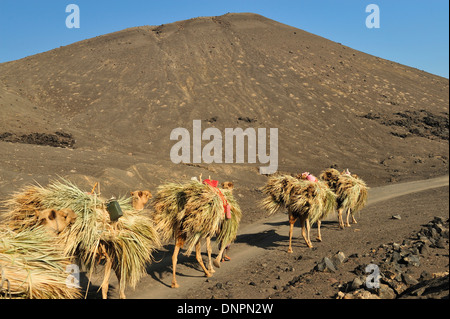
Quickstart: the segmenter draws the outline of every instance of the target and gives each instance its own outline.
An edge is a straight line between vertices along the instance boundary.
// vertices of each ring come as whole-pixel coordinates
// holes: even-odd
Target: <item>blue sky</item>
[[[221,15],[230,12],[253,12],[321,36],[367,53],[397,62],[448,78],[449,74],[449,5],[447,0],[274,0],[229,0],[225,1],[205,0],[109,0],[0,0],[0,62],[6,62],[49,50],[85,39],[135,26],[148,25],[158,25],[196,17]],[[80,7],[80,29],[68,29],[65,24],[66,18],[70,14],[65,12],[66,6],[73,3]],[[365,22],[368,15],[365,10],[368,4],[376,4],[380,9],[380,28],[367,28]]]

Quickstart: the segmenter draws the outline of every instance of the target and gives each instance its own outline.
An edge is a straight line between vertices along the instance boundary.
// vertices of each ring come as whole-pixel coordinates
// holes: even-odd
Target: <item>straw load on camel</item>
[[[328,184],[327,184],[322,181],[318,179],[313,175],[308,172],[304,172],[304,173],[299,174],[295,177],[300,180],[305,180],[316,183],[321,183],[320,187],[321,189],[325,188],[329,188]],[[318,233],[316,239],[321,242],[322,241],[321,230],[321,221],[328,216],[329,211],[324,211],[323,213],[317,221],[317,225]],[[327,194],[331,196],[327,197],[325,197],[325,200],[332,200],[331,204],[335,206],[335,197],[334,197],[329,194]],[[327,191],[330,192],[330,190]],[[309,239],[309,234],[308,237]]]
[[[331,168],[321,172],[320,179],[326,182],[336,195],[337,207],[338,212],[339,228],[350,227],[349,218],[350,214],[352,217],[352,222],[356,224],[357,222],[354,216],[357,212],[361,211],[364,207],[367,201],[369,188],[364,181],[355,175],[353,175],[347,170],[341,173],[335,169]],[[342,216],[345,211],[347,212],[346,224],[344,226],[343,216]]]
[[[10,228],[17,231],[27,230],[40,223],[40,214],[49,209],[57,212],[71,209],[76,215],[74,221],[62,230],[57,228],[55,242],[63,243],[63,255],[69,257],[75,257],[80,264],[85,267],[90,276],[101,260],[105,262],[104,278],[101,286],[103,298],[107,298],[107,294],[111,270],[115,270],[119,283],[119,290],[120,298],[125,298],[124,287],[128,285],[134,288],[139,280],[146,272],[146,265],[152,261],[152,252],[161,246],[159,236],[155,229],[152,221],[132,208],[130,199],[123,198],[116,201],[104,202],[94,190],[90,193],[86,193],[70,182],[64,180],[54,182],[47,187],[37,186],[30,186],[15,194],[6,203],[8,210],[6,214]],[[55,218],[46,222],[56,225]]]
[[[211,248],[210,241],[212,237],[217,236],[217,241],[221,248],[214,262],[215,266],[220,268],[220,262],[224,249],[235,240],[241,217],[241,210],[230,190],[217,188],[217,181],[206,180],[202,182],[200,177],[200,181],[194,180],[183,184],[171,183],[159,186],[157,193],[153,199],[154,215],[155,223],[163,241],[175,240],[175,246],[172,258],[173,269],[172,288],[179,287],[176,278],[176,267],[179,250],[186,244],[186,255],[190,255],[195,247],[196,253],[196,258],[208,278],[214,271],[211,261]],[[208,271],[203,262],[201,254],[201,239],[206,239],[208,258]]]
[[[21,231],[15,232],[4,227],[0,228],[0,298],[29,299],[73,299],[81,297],[80,289],[74,284],[68,284],[69,275],[66,270],[70,263],[69,258],[63,256],[62,247],[59,245],[55,245],[54,238],[41,226],[39,226]]]
[[[336,204],[334,193],[323,183],[310,180],[293,177],[289,175],[280,175],[271,177],[262,189],[263,193],[267,196],[262,200],[262,206],[268,211],[270,215],[282,210],[287,209],[289,217],[290,228],[289,235],[289,245],[288,252],[293,253],[292,246],[291,247],[293,228],[296,221],[299,218],[302,230],[302,235],[308,247],[313,248],[309,237],[310,229],[310,223],[313,224],[325,218],[331,212],[335,210]]]

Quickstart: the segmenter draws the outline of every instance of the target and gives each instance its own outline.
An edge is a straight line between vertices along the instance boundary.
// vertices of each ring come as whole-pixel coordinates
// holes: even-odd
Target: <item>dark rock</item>
[[[399,252],[395,251],[394,251],[391,257],[391,262],[393,262],[397,263],[401,260],[401,256]]]
[[[402,273],[402,278],[404,283],[409,286],[411,285],[415,285],[419,283],[417,280],[408,274],[404,273]]]
[[[419,253],[419,249],[415,246],[413,247],[412,247],[408,250],[410,251],[412,255],[418,255]]]
[[[445,248],[446,241],[445,239],[441,237],[442,238],[437,239],[434,244],[433,246],[437,248]]]
[[[380,299],[395,299],[397,295],[396,294],[392,288],[385,284],[380,284],[380,286],[377,290],[377,295],[378,295]]]
[[[365,268],[365,266],[361,264],[357,266],[356,266],[352,272],[358,276],[361,276],[366,275]]]
[[[431,236],[434,240],[438,240],[440,238],[440,234],[439,233],[436,229],[436,227],[435,229],[434,227],[430,229],[431,235]]]
[[[320,262],[316,265],[314,269],[318,271],[325,272],[335,272],[336,270],[335,266],[331,260],[329,258],[325,257],[324,257],[321,262]]]
[[[337,298],[340,299],[380,299],[376,294],[372,294],[372,293],[364,289],[359,289],[355,291],[350,293],[348,293],[346,294],[342,292],[339,292]]]
[[[347,259],[344,253],[340,251],[339,251],[332,257],[332,261],[334,265],[342,264],[343,262],[347,261]]]
[[[444,218],[439,216],[435,216],[433,220],[432,219],[432,223],[437,224],[445,224],[445,220]]]
[[[401,271],[396,263],[382,263],[379,267],[379,268],[381,275],[392,280],[397,278],[401,273]]]
[[[408,288],[407,287],[403,282],[400,282],[396,280],[392,280],[387,278],[384,278],[380,281],[386,284],[391,288],[392,288],[397,295],[399,295]]]
[[[420,266],[420,261],[418,256],[410,254],[410,255],[403,257],[402,261],[408,265],[416,266],[416,267]]]
[[[419,251],[419,253],[423,255],[426,255],[429,251],[428,245],[424,242],[422,242],[423,244],[419,246],[418,245]]]
[[[420,278],[421,281],[425,280],[429,280],[433,278],[432,274],[425,270],[421,273]]]
[[[408,239],[404,239],[402,243],[403,246],[411,246],[412,244],[412,240]]]
[[[399,297],[403,299],[404,298],[415,298],[419,297],[422,298],[445,299],[449,299],[449,275],[447,274],[446,276],[425,280],[409,288],[402,293]]]
[[[351,291],[356,290],[360,288],[364,285],[364,281],[359,277],[357,277],[350,283],[349,288]]]

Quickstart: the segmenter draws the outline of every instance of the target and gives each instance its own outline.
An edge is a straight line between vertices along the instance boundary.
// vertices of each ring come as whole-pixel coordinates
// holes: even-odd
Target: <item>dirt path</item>
[[[364,219],[352,229],[338,232],[334,217],[323,223],[323,229],[324,243],[312,242],[317,248],[306,250],[302,239],[296,238],[293,243],[294,254],[284,254],[287,246],[288,225],[285,214],[278,214],[244,227],[240,231],[231,251],[232,261],[222,264],[221,268],[217,269],[213,277],[206,279],[200,269],[193,255],[186,257],[180,253],[177,268],[177,278],[180,288],[175,289],[170,288],[171,280],[171,258],[173,245],[164,246],[167,250],[160,251],[155,257],[158,261],[149,266],[148,272],[149,276],[143,278],[134,291],[128,289],[127,298],[152,299],[160,299],[201,298],[195,296],[196,287],[200,288],[210,283],[236,282],[244,278],[234,278],[237,273],[245,269],[252,273],[257,272],[255,263],[262,261],[264,266],[268,272],[276,266],[268,267],[263,262],[279,264],[277,268],[282,267],[284,256],[288,255],[300,259],[304,257],[301,263],[296,262],[296,267],[300,267],[306,271],[313,266],[314,257],[337,249],[332,242],[346,243],[355,232],[367,234],[363,241],[374,237],[363,227]],[[406,195],[444,187],[449,185],[449,176],[445,176],[437,178],[384,186],[371,189],[368,204],[365,209],[369,211],[366,215],[375,216],[369,210],[374,209],[378,211],[377,204]],[[256,293],[246,298],[259,298],[264,296]],[[113,289],[110,298],[116,298],[116,289]],[[381,234],[383,227],[372,230]],[[384,221],[387,216],[392,212],[385,212]],[[315,237],[315,228],[310,236]],[[354,244],[352,249],[357,249],[358,245]],[[110,284],[117,285],[113,280]],[[205,253],[203,261],[207,260]],[[382,234],[378,239],[382,241]],[[326,239],[333,238],[333,242]],[[347,252],[351,249],[347,247]]]

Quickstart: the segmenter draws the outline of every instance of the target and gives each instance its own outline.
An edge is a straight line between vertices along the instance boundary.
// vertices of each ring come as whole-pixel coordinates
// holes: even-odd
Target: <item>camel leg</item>
[[[291,215],[289,215],[290,230],[289,231],[289,242],[288,253],[293,253],[292,246],[291,246],[293,231],[294,225],[297,219]]]
[[[102,297],[103,299],[107,299],[108,290],[109,286],[109,281],[111,273],[112,263],[112,261],[110,257],[106,254],[105,255],[106,261],[105,268],[105,272],[102,284],[101,283]]]
[[[208,270],[211,274],[215,272],[215,271],[212,265],[212,260],[211,256],[212,252],[211,243],[211,239],[208,235],[208,237],[206,237],[206,242],[208,258]]]
[[[353,211],[351,212],[352,222],[353,224],[357,224],[357,222],[354,216]]]
[[[317,240],[321,242],[322,240],[320,226],[321,228],[321,222],[320,220],[317,222],[318,232]]]
[[[184,244],[184,240],[180,238],[178,238],[175,245],[174,252],[172,257],[173,271],[173,275],[171,287],[174,288],[178,288],[179,286],[176,281],[176,272],[177,258],[179,251],[183,245]]]
[[[219,252],[217,256],[214,260],[214,266],[217,266],[215,267],[220,268],[220,262],[222,258],[223,253],[227,246],[228,245],[222,244]]]
[[[351,227],[351,226],[349,222],[349,218],[351,214],[351,209],[348,209],[347,211],[346,222],[345,226],[347,227]]]
[[[120,266],[119,266],[114,269],[114,270],[119,283],[119,298],[122,299],[126,299],[125,290],[125,283],[122,283],[121,280],[122,276],[121,275]]]
[[[206,277],[210,277],[213,276],[209,273],[204,264],[203,261],[201,254],[201,246],[200,239],[196,244],[196,258],[204,272]]]
[[[312,244],[310,238],[310,229],[311,229],[310,225],[309,218],[306,219],[306,223],[307,239],[308,241],[312,248]]]
[[[300,216],[300,220],[302,231],[302,236],[306,243],[309,248],[311,248],[313,247],[309,239],[310,226],[308,217],[306,216],[302,216],[301,218]]]
[[[342,214],[343,216],[343,208],[340,208],[338,211],[338,212],[339,228],[342,229],[344,228],[344,224]]]

